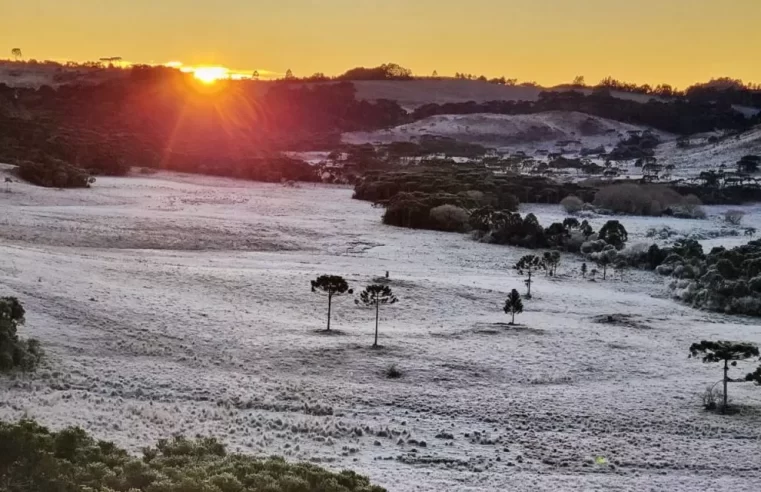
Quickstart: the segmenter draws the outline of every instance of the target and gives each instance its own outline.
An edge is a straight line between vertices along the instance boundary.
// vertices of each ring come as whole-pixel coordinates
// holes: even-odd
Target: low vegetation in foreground
[[[17,423],[0,423],[0,490],[11,492],[78,492],[82,491],[115,492],[310,492],[384,492],[383,488],[371,485],[367,478],[350,471],[334,473],[311,464],[291,464],[279,458],[259,458],[226,452],[225,447],[213,438],[191,440],[179,437],[159,441],[155,447],[144,448],[141,457],[135,457],[111,442],[97,441],[80,428],[68,428],[58,432],[53,432],[32,421],[22,421]]]
[[[33,370],[37,365],[42,357],[43,353],[38,341],[34,339],[25,340],[18,336],[18,327],[24,324],[25,311],[21,303],[15,297],[1,297],[0,302],[0,372],[6,372],[19,369],[23,371]]]

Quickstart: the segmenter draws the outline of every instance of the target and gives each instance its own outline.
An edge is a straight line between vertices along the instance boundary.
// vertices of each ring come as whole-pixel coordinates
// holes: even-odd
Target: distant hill
[[[591,93],[593,89],[580,89],[567,86],[548,87],[532,86],[508,86],[473,80],[449,79],[421,79],[409,81],[357,81],[353,82],[357,90],[357,98],[369,100],[386,99],[398,101],[401,106],[409,110],[430,103],[436,103],[441,104],[473,101],[479,103],[496,100],[535,101],[541,92],[550,90],[555,91],[565,91],[574,90],[587,94]],[[642,102],[658,98],[654,96],[616,91],[611,91],[612,96]]]
[[[688,176],[695,176],[703,171],[719,169],[722,165],[726,167],[727,171],[735,171],[737,160],[746,155],[761,155],[761,125],[754,127],[748,131],[734,135],[722,136],[718,133],[714,134],[693,135],[689,140],[689,146],[685,148],[678,147],[675,141],[665,142],[656,149],[656,156],[662,165],[674,165],[681,175]]]
[[[533,114],[505,115],[490,114],[438,115],[394,128],[372,132],[356,132],[345,134],[343,138],[344,142],[356,144],[367,143],[385,143],[414,140],[426,135],[430,136],[452,138],[460,141],[481,144],[491,148],[509,147],[526,151],[542,149],[549,151],[556,151],[561,147],[590,148],[602,146],[611,147],[626,137],[629,131],[644,131],[649,127],[629,124],[576,112],[551,111]],[[673,138],[673,135],[663,132],[655,132],[664,140]]]
[[[547,87],[535,86],[511,86],[494,84],[482,81],[447,78],[440,79],[390,80],[366,80],[352,81],[357,90],[357,98],[371,101],[385,99],[398,101],[401,106],[408,110],[430,103],[484,102],[497,100],[524,101],[535,101],[542,91],[551,90],[559,91],[574,90],[589,94],[592,89],[580,89],[568,86]],[[23,65],[0,61],[0,82],[15,87],[28,87],[35,88],[45,85],[55,87],[64,84],[96,84],[107,80],[127,76],[129,70],[87,67],[68,67],[51,64]],[[650,100],[655,96],[613,91],[615,97],[643,102]],[[276,81],[260,81],[256,85],[262,92],[266,92]],[[307,85],[312,85],[316,82],[302,82]]]

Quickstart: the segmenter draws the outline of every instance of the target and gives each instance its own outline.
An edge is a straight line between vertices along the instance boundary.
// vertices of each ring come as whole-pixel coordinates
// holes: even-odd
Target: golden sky
[[[20,0],[5,4],[0,21],[0,44],[8,49],[1,57],[10,57],[10,48],[21,47],[26,58],[87,61],[114,55],[139,63],[179,60],[189,65],[209,64],[248,70],[259,69],[282,73],[290,67],[298,77],[318,72],[334,75],[354,66],[371,66],[394,61],[424,76],[436,69],[440,75],[452,75],[455,71],[536,81],[547,86],[570,81],[575,75],[585,75],[589,84],[609,75],[627,81],[652,84],[667,82],[679,87],[725,75],[761,83],[761,0],[160,0]]]

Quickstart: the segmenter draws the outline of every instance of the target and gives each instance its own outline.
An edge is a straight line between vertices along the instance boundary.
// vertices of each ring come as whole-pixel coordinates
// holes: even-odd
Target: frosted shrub
[[[579,198],[573,195],[569,195],[560,202],[560,204],[568,214],[575,214],[582,210],[584,206],[584,202]]]
[[[615,213],[635,215],[657,216],[670,211],[677,217],[698,218],[704,218],[705,214],[702,209],[700,200],[694,195],[683,197],[675,191],[665,186],[657,185],[642,185],[628,183],[608,186],[599,190],[595,196],[594,204]]]
[[[673,215],[677,217],[697,219],[706,219],[706,214],[702,207],[702,202],[696,195],[691,194],[684,197],[681,203],[672,206]]]
[[[27,340],[21,339],[18,335],[18,327],[24,324],[25,309],[15,297],[1,297],[0,302],[0,372],[18,369],[25,371],[34,370],[43,355],[38,341],[33,339]]]
[[[462,208],[449,204],[445,204],[434,208],[430,212],[430,217],[436,229],[451,232],[462,232],[468,229],[469,215],[467,211]]]
[[[710,385],[706,390],[701,396],[703,406],[706,410],[711,411],[717,410],[723,403],[723,393],[720,388]]]
[[[739,225],[745,215],[745,212],[738,210],[732,209],[734,210],[729,210],[725,212],[724,216],[724,220],[729,223],[733,225]]]
[[[732,299],[730,305],[731,312],[742,314],[757,316],[761,316],[761,299],[750,296],[745,296]]]

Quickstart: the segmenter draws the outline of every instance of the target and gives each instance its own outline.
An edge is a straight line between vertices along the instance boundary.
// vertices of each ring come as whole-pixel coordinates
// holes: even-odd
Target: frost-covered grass
[[[379,209],[352,199],[350,188],[305,185],[299,188],[161,173],[147,178],[100,178],[92,189],[60,191],[13,183],[13,192],[0,195],[0,296],[18,296],[28,311],[22,335],[39,338],[49,358],[38,374],[0,380],[0,419],[32,417],[57,429],[73,424],[134,451],[169,435],[217,435],[234,451],[317,462],[334,469],[350,468],[395,491],[430,490],[754,490],[761,476],[757,447],[761,432],[761,389],[742,384],[732,386],[731,399],[746,406],[741,414],[728,417],[702,412],[699,394],[721,377],[719,369],[687,358],[687,347],[697,340],[722,338],[761,342],[758,320],[697,311],[670,300],[662,278],[648,272],[629,271],[623,279],[593,282],[578,278],[579,258],[564,255],[556,278],[537,277],[515,328],[501,309],[511,288],[523,289],[522,278],[510,268],[525,250],[477,243],[465,235],[403,229],[381,225]],[[343,275],[355,289],[388,272],[399,303],[381,312],[380,350],[373,350],[374,315],[345,299],[333,303],[333,337],[320,333],[325,321],[325,299],[310,293],[309,281],[324,273]],[[683,229],[719,227],[719,222],[624,217],[632,242],[644,237],[648,228],[664,224]],[[563,217],[559,207],[528,206],[544,225]],[[404,377],[389,380],[384,371],[395,363]],[[625,315],[626,323],[605,323],[607,314]],[[592,219],[597,228],[607,217]],[[758,221],[755,211],[744,220]]]

